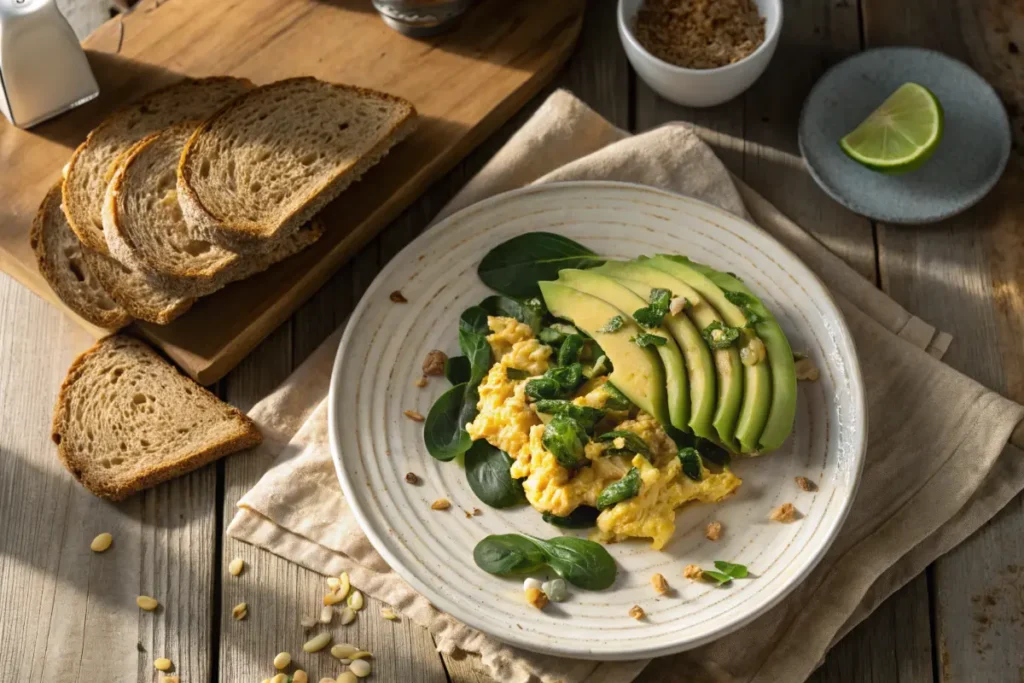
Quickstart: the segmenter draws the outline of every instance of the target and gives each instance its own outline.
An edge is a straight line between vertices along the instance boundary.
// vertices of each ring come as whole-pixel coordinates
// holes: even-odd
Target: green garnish
[[[542,442],[544,448],[553,454],[560,465],[565,468],[573,470],[587,463],[584,454],[585,445],[588,439],[585,428],[576,421],[567,415],[562,414],[554,416],[550,422],[544,427]]]
[[[651,290],[649,298],[649,305],[634,312],[633,317],[641,326],[650,329],[659,327],[662,323],[665,316],[669,311],[672,293],[669,290],[660,288],[655,288]]]
[[[725,326],[721,321],[714,321],[707,326],[701,333],[709,347],[714,350],[724,349],[732,346],[739,337],[740,332],[739,328]]]
[[[526,396],[533,400],[565,398],[573,393],[583,381],[582,366],[579,362],[564,367],[550,368],[542,377],[533,379],[527,382],[525,389]]]
[[[585,343],[584,338],[578,334],[571,334],[566,336],[560,347],[557,358],[558,365],[567,366],[578,362]]]
[[[702,570],[702,576],[716,581],[718,586],[721,586],[729,583],[734,579],[738,579],[747,578],[749,574],[748,568],[744,565],[731,563],[725,561],[717,560],[714,563],[717,570]]]
[[[610,484],[599,493],[597,500],[597,509],[602,511],[618,503],[634,497],[638,495],[642,485],[642,481],[639,469],[635,467],[631,467],[627,474],[619,480]]]
[[[589,528],[595,526],[599,511],[595,508],[590,506],[582,505],[574,509],[569,515],[563,516],[554,515],[549,512],[542,513],[542,518],[544,522],[563,528]]]
[[[588,406],[578,405],[570,401],[561,399],[541,399],[534,404],[537,412],[553,415],[564,415],[575,420],[587,431],[592,430],[595,424],[605,416],[605,411]]]
[[[657,347],[664,346],[667,342],[666,338],[658,335],[642,333],[632,337],[630,337],[630,341],[643,348]]]
[[[747,320],[748,327],[752,327],[765,321],[765,318],[756,311],[758,303],[752,296],[743,292],[727,290],[722,291],[726,299],[731,303],[738,307],[743,313]]]
[[[699,481],[702,479],[702,464],[700,455],[696,448],[690,447],[685,448],[680,448],[678,452],[678,457],[681,463],[683,473],[692,480]]]
[[[625,411],[629,410],[633,407],[633,403],[616,387],[609,381],[602,386],[607,396],[603,407],[608,410]]]
[[[597,329],[597,332],[604,333],[613,333],[620,329],[625,324],[625,318],[621,315],[616,315],[611,318],[601,327]]]
[[[503,576],[535,572],[547,567],[564,580],[580,588],[588,590],[602,590],[612,585],[616,579],[617,568],[614,560],[605,548],[598,543],[572,536],[561,536],[546,540],[518,534],[489,535],[478,543],[474,550],[474,559],[478,567],[489,573]]]
[[[527,371],[510,367],[506,367],[506,373],[508,380],[520,380],[529,378],[531,375]]]
[[[651,454],[649,448],[644,440],[640,436],[633,432],[626,430],[614,430],[598,436],[595,440],[599,442],[613,442],[617,439],[623,439],[624,443],[624,448],[609,448],[605,453],[615,455],[629,453],[637,453],[649,458]]]

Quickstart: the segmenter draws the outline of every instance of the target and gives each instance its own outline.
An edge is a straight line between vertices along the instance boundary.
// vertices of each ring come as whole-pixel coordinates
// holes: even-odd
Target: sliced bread
[[[168,324],[191,308],[195,298],[170,292],[138,270],[128,267],[109,256],[87,249],[83,249],[83,257],[88,267],[104,290],[132,317],[144,321],[162,325]]]
[[[222,456],[259,444],[263,437],[250,419],[184,376],[143,342],[123,335],[114,335],[101,340],[74,361],[60,390],[54,412],[52,436],[63,464],[82,485],[99,497],[117,500],[198,468]]]
[[[417,114],[412,104],[395,96],[351,86],[331,84],[309,77],[288,79],[250,90],[206,120],[193,134],[181,156],[177,179],[178,197],[186,222],[207,240],[232,249],[248,252],[265,250],[298,229],[379,160],[414,128]]]
[[[37,213],[31,228],[30,241],[35,254],[40,272],[60,299],[70,309],[94,325],[113,330],[122,327],[131,321],[131,317],[120,305],[116,303],[101,285],[86,261],[81,242],[69,226],[61,209],[61,185],[58,181],[48,192]]]
[[[139,271],[153,279],[161,289],[185,296],[205,296],[231,282],[248,277],[312,244],[323,233],[320,223],[307,224],[270,250],[247,256],[214,244],[195,234],[184,222],[175,189],[177,164],[184,146],[197,124],[193,123],[175,126],[149,136],[134,145],[122,158],[107,188],[103,211],[104,235],[113,257],[131,269]]]
[[[110,116],[97,127],[75,151],[66,168],[63,189],[63,204],[70,226],[87,248],[104,254],[109,253],[103,235],[101,212],[106,187],[112,173],[112,168],[118,157],[136,142],[149,134],[184,121],[204,119],[252,86],[248,80],[228,77],[216,77],[200,79],[188,79],[154,92]]]

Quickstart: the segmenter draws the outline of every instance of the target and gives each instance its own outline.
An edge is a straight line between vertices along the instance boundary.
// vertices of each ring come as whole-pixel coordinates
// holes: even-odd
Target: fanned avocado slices
[[[539,286],[547,308],[555,317],[568,320],[595,340],[612,362],[613,368],[608,380],[632,402],[664,424],[671,424],[667,407],[665,374],[661,361],[655,352],[628,340],[643,332],[623,312],[602,299],[556,281],[540,281]],[[615,330],[605,331],[608,321],[617,316],[622,316],[621,324]]]
[[[685,257],[666,257],[685,264],[703,274],[725,292],[726,297],[755,316],[754,329],[765,345],[772,382],[771,404],[765,424],[759,440],[759,451],[763,453],[779,448],[792,431],[796,409],[797,387],[792,349],[785,334],[774,317],[754,293],[736,277],[713,269],[705,265],[691,261]]]
[[[689,427],[690,405],[689,386],[684,359],[673,337],[660,327],[644,328],[643,332],[664,339],[664,344],[652,347],[662,361],[665,371],[669,418],[672,426],[685,431]],[[633,313],[648,306],[648,301],[610,277],[588,270],[566,269],[559,272],[559,282],[602,299],[624,313],[627,319],[640,326]]]
[[[772,379],[768,364],[764,362],[749,365],[741,363],[739,349],[756,337],[756,330],[744,330],[733,347],[729,347],[730,354],[742,368],[743,384],[743,395],[735,425],[734,435],[740,446],[739,450],[744,453],[754,453],[759,451],[759,440],[767,420],[771,403]],[[690,285],[717,311],[728,327],[747,328],[747,317],[741,309],[729,301],[723,289],[702,270],[694,267],[689,259],[659,255],[643,262],[671,274]]]
[[[698,329],[687,315],[668,315],[662,323],[675,339],[683,354],[689,382],[690,408],[689,431],[700,437],[717,441],[718,435],[712,424],[717,402],[716,373],[711,351],[702,338]],[[675,296],[681,296],[693,303],[700,302],[700,297],[693,289],[664,272],[638,263],[609,262],[593,271],[606,274],[619,282],[643,299],[648,301],[652,288],[668,289]]]

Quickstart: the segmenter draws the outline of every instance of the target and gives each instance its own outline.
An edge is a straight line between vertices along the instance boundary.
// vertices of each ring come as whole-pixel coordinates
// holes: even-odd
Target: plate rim
[[[531,652],[596,661],[625,661],[677,654],[719,639],[748,624],[774,607],[806,579],[828,552],[846,521],[857,495],[862,477],[868,440],[865,387],[853,337],[840,308],[822,280],[791,250],[770,234],[746,218],[738,216],[710,203],[672,191],[636,183],[598,180],[552,182],[527,186],[500,193],[471,204],[430,226],[394,256],[369,285],[346,322],[344,332],[335,355],[327,397],[329,445],[334,468],[347,504],[373,547],[393,570],[436,609],[499,641]],[[357,504],[356,489],[345,472],[340,454],[338,396],[342,364],[356,327],[351,323],[363,315],[374,293],[398,266],[406,252],[414,252],[436,230],[441,230],[470,212],[486,211],[492,206],[531,194],[564,191],[568,189],[623,190],[660,194],[674,200],[695,203],[741,224],[770,242],[804,271],[818,291],[808,295],[820,300],[833,315],[837,326],[839,344],[850,367],[850,383],[854,414],[860,416],[859,442],[853,451],[854,463],[850,493],[828,530],[826,539],[805,565],[785,582],[760,608],[701,637],[688,640],[684,638],[672,644],[631,651],[598,653],[548,645],[513,633],[510,637],[493,633],[472,614],[466,614],[442,592],[420,580],[390,549],[386,540],[376,534],[367,514]]]
[[[835,201],[857,215],[888,224],[909,226],[935,223],[960,214],[974,206],[989,194],[1004,174],[1012,151],[1012,133],[1007,111],[994,87],[967,63],[933,49],[911,46],[882,46],[860,51],[832,65],[817,79],[804,100],[797,127],[797,143],[804,165],[819,188]],[[951,62],[972,74],[999,104],[1004,142],[1002,147],[998,171],[979,188],[977,194],[968,201],[947,211],[910,218],[883,217],[863,206],[858,206],[822,177],[807,156],[804,133],[808,115],[808,106],[825,82],[835,71],[851,62],[884,52],[901,52],[924,53],[931,57]]]

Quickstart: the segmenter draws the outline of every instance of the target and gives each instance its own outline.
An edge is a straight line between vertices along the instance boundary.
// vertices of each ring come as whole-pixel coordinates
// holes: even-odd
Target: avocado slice
[[[687,315],[674,316],[670,315],[665,318],[664,325],[674,337],[683,354],[688,375],[691,406],[689,427],[693,434],[708,439],[717,440],[718,435],[712,424],[716,406],[716,374],[711,352],[694,324]],[[701,300],[698,294],[688,286],[664,272],[639,263],[608,262],[592,271],[598,273],[606,273],[645,300],[649,299],[651,289],[656,288],[668,289],[675,296],[682,296],[695,303]]]
[[[741,364],[744,384],[742,400],[735,433],[741,452],[751,454],[758,452],[760,437],[766,423],[771,404],[772,380],[768,364],[762,362],[755,365]],[[716,309],[728,326],[742,328],[741,336],[732,350],[738,349],[749,343],[757,332],[749,328],[746,317],[742,311],[728,300],[723,290],[704,273],[693,267],[687,258],[658,255],[644,262],[670,273],[691,285]]]
[[[641,333],[640,328],[618,309],[600,298],[580,291],[560,282],[544,281],[538,283],[548,310],[556,317],[568,320],[592,337],[601,347],[613,364],[613,371],[609,376],[609,381],[636,405],[653,416],[663,424],[670,424],[667,405],[665,374],[662,364],[657,354],[630,341],[630,337]],[[614,332],[598,332],[615,315],[624,315],[624,324]]]
[[[688,429],[690,413],[690,400],[687,373],[682,354],[674,339],[662,327],[650,329],[643,328],[644,332],[664,338],[667,343],[653,348],[659,356],[665,369],[668,410],[671,425],[683,431]],[[599,273],[595,273],[589,270],[566,269],[559,272],[558,281],[602,299],[624,313],[626,318],[636,322],[631,313],[648,305],[648,301],[613,279]],[[614,358],[611,363],[615,368]]]
[[[792,349],[788,339],[775,318],[756,295],[736,277],[713,269],[708,266],[691,261],[685,257],[668,257],[691,267],[704,275],[725,292],[727,297],[737,301],[749,296],[745,303],[760,320],[753,328],[764,343],[772,381],[771,404],[765,424],[759,440],[759,451],[763,453],[776,449],[782,444],[792,431],[796,410],[797,386]],[[739,298],[729,293],[740,294]]]

